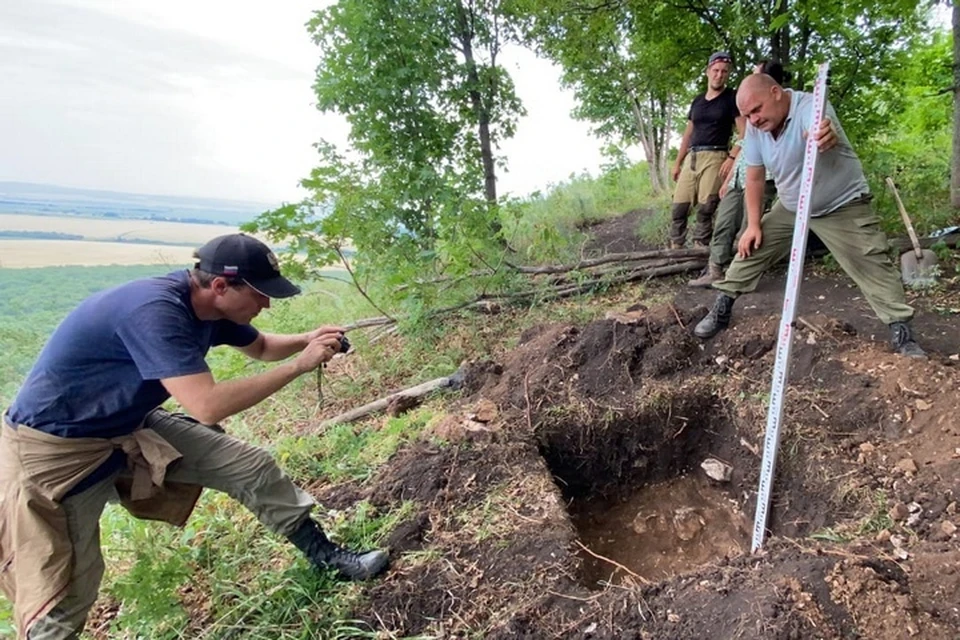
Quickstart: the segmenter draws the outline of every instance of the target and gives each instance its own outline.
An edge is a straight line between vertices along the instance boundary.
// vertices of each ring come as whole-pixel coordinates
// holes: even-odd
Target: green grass
[[[653,196],[645,162],[630,166],[612,167],[598,179],[585,175],[573,175],[566,181],[553,187],[545,193],[537,192],[527,198],[518,200],[507,207],[504,228],[508,242],[529,262],[565,261],[575,257],[586,238],[583,229],[592,223],[616,216],[638,208],[660,208],[664,205]]]

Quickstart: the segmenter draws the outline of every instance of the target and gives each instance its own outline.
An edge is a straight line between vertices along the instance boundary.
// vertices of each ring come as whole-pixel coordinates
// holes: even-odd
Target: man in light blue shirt
[[[699,338],[710,338],[729,325],[734,302],[739,295],[754,291],[763,272],[786,256],[790,249],[801,185],[806,139],[814,118],[812,94],[784,89],[769,75],[755,74],[748,77],[741,83],[737,98],[740,111],[749,121],[744,147],[747,169],[745,196],[748,224],[738,244],[738,254],[722,280],[713,285],[720,293],[712,309],[693,331]],[[891,344],[899,354],[912,357],[926,357],[914,340],[909,323],[915,312],[906,302],[899,274],[888,255],[888,242],[870,205],[871,195],[859,160],[843,131],[832,107],[828,102],[820,130],[815,133],[820,150],[812,193],[809,227],[821,239],[840,265],[857,284],[876,314],[891,329]],[[779,198],[768,214],[761,219],[765,171],[773,174]]]

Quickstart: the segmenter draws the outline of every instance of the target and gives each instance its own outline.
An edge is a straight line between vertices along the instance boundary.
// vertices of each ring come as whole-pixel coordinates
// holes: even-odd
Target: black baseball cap
[[[218,236],[195,251],[197,260],[195,267],[210,274],[235,277],[240,278],[257,291],[271,298],[286,298],[299,294],[302,290],[285,278],[280,272],[277,258],[268,246],[254,237],[241,233]]]
[[[709,58],[708,63],[708,68],[712,66],[716,62],[723,62],[732,63],[732,59],[729,53],[722,51],[717,51],[712,54]]]

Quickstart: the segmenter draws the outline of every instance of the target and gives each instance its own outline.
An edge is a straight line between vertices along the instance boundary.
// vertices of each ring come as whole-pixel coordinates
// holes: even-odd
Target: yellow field
[[[237,231],[234,227],[221,225],[184,223],[161,221],[86,218],[70,216],[48,216],[17,214],[0,214],[0,230],[57,232],[80,235],[89,240],[115,240],[119,238],[125,240],[142,240],[160,242],[169,242],[192,246],[199,246],[214,237]]]
[[[189,265],[192,261],[192,252],[200,243],[183,246],[116,243],[89,241],[51,240],[20,240],[0,238],[0,268],[22,268],[52,266],[68,266],[163,264],[174,266]]]

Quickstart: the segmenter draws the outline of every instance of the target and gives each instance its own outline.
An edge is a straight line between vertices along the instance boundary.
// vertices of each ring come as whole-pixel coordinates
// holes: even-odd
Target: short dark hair
[[[781,61],[766,59],[759,62],[760,72],[770,76],[780,85],[784,85],[790,81],[790,74],[784,68]]]

